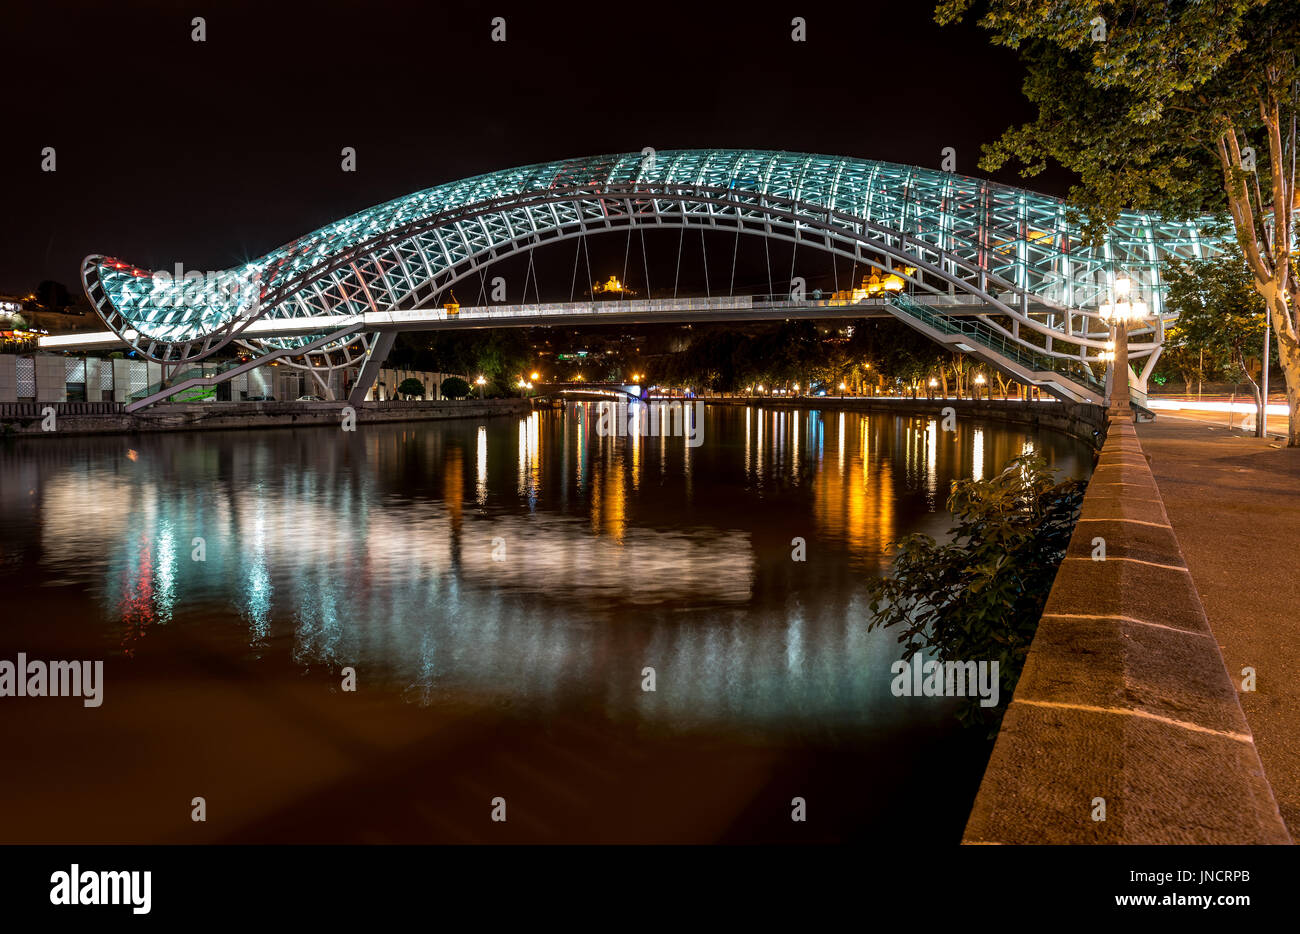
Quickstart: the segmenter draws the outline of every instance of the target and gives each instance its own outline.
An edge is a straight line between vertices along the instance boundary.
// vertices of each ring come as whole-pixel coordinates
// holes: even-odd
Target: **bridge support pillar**
[[[379,333],[368,351],[357,380],[348,395],[348,404],[355,407],[364,401],[367,394],[377,378],[380,370],[394,344],[397,332],[385,331]]]

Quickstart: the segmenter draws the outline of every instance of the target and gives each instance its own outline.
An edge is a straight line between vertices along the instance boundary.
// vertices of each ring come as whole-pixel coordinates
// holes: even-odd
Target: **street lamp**
[[[983,374],[977,374],[974,379],[974,382],[977,388],[976,391],[976,398],[978,399],[982,397],[983,390],[982,388],[986,381]]]
[[[481,375],[477,377],[476,382],[480,390],[480,399],[483,399],[484,386],[486,381],[484,376]]]
[[[1116,417],[1131,418],[1129,378],[1127,330],[1130,322],[1141,321],[1147,317],[1148,311],[1146,304],[1142,301],[1129,299],[1132,283],[1128,276],[1119,276],[1114,280],[1113,287],[1114,301],[1099,305],[1099,313],[1103,321],[1114,328],[1113,378],[1112,382],[1111,401]]]

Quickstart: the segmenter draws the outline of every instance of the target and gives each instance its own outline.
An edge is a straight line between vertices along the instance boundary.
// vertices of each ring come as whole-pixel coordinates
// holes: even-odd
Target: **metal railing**
[[[973,343],[993,352],[1033,373],[1054,373],[1099,394],[1104,393],[1104,386],[1081,360],[1054,356],[1010,337],[981,319],[950,316],[916,301],[905,295],[897,295],[891,301],[903,312],[945,333],[967,338]]]
[[[121,414],[124,409],[124,403],[103,401],[97,402],[43,402],[23,401],[25,402],[0,403],[0,419],[34,419],[44,417],[46,407],[52,407],[57,416],[94,415],[108,415]]]

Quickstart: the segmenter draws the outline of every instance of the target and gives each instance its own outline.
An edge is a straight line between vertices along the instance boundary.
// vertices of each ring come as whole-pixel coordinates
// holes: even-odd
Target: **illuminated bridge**
[[[1075,401],[1102,401],[1102,354],[1112,337],[1096,311],[1120,271],[1129,276],[1154,315],[1146,327],[1131,329],[1136,391],[1144,391],[1170,317],[1163,306],[1162,266],[1172,258],[1205,258],[1219,248],[1195,223],[1169,221],[1146,213],[1125,213],[1098,245],[1087,245],[1059,199],[956,174],[860,159],[766,151],[713,150],[645,152],[523,166],[438,186],[354,214],[221,275],[178,280],[104,256],[88,256],[81,271],[86,295],[115,336],[145,357],[167,365],[173,385],[131,403],[132,410],[166,398],[186,385],[184,368],[236,341],[255,358],[204,381],[224,378],[273,359],[314,369],[365,362],[352,399],[362,399],[399,331],[419,328],[529,326],[543,324],[863,317],[862,304],[806,296],[792,280],[788,299],[755,300],[752,296],[672,300],[480,308],[451,315],[441,307],[452,286],[506,258],[563,240],[638,229],[700,229],[758,236],[828,253],[906,280],[902,290],[870,303],[936,340],[984,360],[1017,379]]]

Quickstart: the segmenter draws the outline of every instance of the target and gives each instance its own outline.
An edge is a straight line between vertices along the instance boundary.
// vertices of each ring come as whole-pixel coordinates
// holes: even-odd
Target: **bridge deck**
[[[367,313],[361,316],[321,316],[290,318],[264,318],[254,321],[240,333],[250,338],[291,337],[338,330],[351,324],[359,331],[418,330],[457,328],[550,326],[601,323],[649,324],[675,322],[891,317],[887,299],[871,299],[857,303],[831,299],[787,300],[738,296],[734,297],[491,305],[460,308],[459,314],[449,315],[443,307]],[[111,331],[48,336],[39,340],[38,347],[48,351],[116,350],[130,345]],[[912,299],[956,317],[995,314],[996,309],[969,296],[920,295]],[[1048,314],[1054,310],[1042,305],[1030,305],[1030,312]]]

